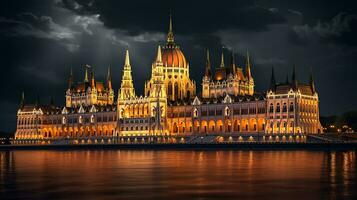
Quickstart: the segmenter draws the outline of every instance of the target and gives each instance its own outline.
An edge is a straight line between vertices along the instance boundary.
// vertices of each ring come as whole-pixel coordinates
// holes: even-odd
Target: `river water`
[[[323,151],[267,151],[209,150],[205,151],[195,150],[74,150],[67,151],[52,150],[40,150],[36,151],[24,150],[16,150],[12,151],[0,151],[1,160],[0,167],[0,199],[130,199],[167,199],[171,200],[202,199],[341,199],[357,199],[357,174],[356,151],[337,152]]]

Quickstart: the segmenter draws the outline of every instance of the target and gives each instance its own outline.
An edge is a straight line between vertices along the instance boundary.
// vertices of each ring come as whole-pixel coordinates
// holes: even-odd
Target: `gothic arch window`
[[[170,97],[172,94],[172,85],[171,80],[168,84],[168,90],[167,88],[168,94]]]
[[[175,82],[174,89],[174,97],[176,100],[179,96],[179,91],[178,84],[179,83]]]
[[[92,122],[90,123],[94,123],[95,122],[95,118],[94,115],[91,115],[90,121]]]
[[[276,112],[280,112],[280,103],[277,103]]]
[[[62,124],[66,124],[66,120],[67,121],[65,116],[64,118],[63,116],[62,120]]]
[[[274,107],[272,102],[270,105],[269,112],[272,113],[274,112]]]
[[[283,112],[287,112],[287,106],[285,102],[283,105]]]
[[[289,112],[293,112],[294,110],[294,105],[291,101],[289,108]]]

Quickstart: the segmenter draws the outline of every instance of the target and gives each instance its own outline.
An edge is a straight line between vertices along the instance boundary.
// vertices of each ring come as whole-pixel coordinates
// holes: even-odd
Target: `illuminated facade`
[[[189,75],[189,65],[183,53],[174,42],[171,17],[166,44],[162,47],[158,46],[156,56],[151,66],[151,77],[145,84],[144,96],[139,96],[135,93],[129,50],[126,50],[121,82],[116,99],[112,85],[112,75],[109,67],[106,82],[95,81],[94,70],[90,66],[86,65],[83,82],[74,83],[72,71],[69,78],[65,104],[63,108],[53,105],[43,106],[38,103],[31,105],[25,103],[24,94],[17,115],[17,127],[15,135],[15,143],[25,140],[52,139],[68,139],[80,143],[99,143],[103,141],[122,140],[129,137],[145,137],[152,138],[156,136],[179,137],[206,135],[224,135],[229,136],[255,134],[299,134],[320,133],[322,129],[319,120],[318,96],[312,76],[309,84],[297,83],[294,70],[292,81],[281,84],[276,83],[273,72],[270,87],[267,93],[259,93],[254,90],[254,79],[251,72],[252,66],[248,52],[245,61],[245,68],[236,66],[233,53],[229,66],[224,61],[223,53],[220,66],[212,74],[210,58],[208,50],[202,81],[202,95],[196,95],[196,85]]]
[[[294,68],[291,82],[290,84],[288,78],[285,83],[277,84],[275,79],[274,70],[272,71],[270,87],[267,93],[267,122],[268,126],[266,132],[269,133],[321,133],[323,130],[319,120],[319,102],[318,93],[316,92],[314,80],[312,74],[310,76],[310,82],[307,84],[299,83],[296,77],[295,66]]]

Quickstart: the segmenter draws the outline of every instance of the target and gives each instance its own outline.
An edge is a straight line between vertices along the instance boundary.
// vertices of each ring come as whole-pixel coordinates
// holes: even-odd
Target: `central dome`
[[[165,46],[163,47],[162,52],[162,59],[164,66],[168,67],[172,67],[187,68],[187,63],[185,57],[183,53],[180,49],[178,45],[175,44],[174,40],[174,36],[172,26],[171,14],[170,16],[170,18],[169,31],[167,37],[167,42]]]
[[[164,66],[171,67],[178,67],[185,68],[187,67],[187,63],[185,57],[183,53],[179,48],[178,46],[174,45],[165,45],[167,46],[163,47],[162,54],[162,61],[164,65]]]

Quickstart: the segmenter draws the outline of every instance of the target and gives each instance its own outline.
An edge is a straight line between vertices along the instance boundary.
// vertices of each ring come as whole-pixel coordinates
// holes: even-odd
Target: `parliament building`
[[[289,140],[302,138],[307,134],[321,133],[322,129],[319,119],[319,98],[314,84],[314,80],[311,73],[309,83],[302,83],[297,80],[294,66],[292,78],[282,83],[276,82],[274,70],[272,70],[269,90],[262,92],[256,92],[249,53],[246,54],[244,66],[237,66],[233,52],[228,64],[225,60],[225,56],[222,52],[220,65],[216,67],[212,66],[209,52],[207,49],[206,64],[202,68],[201,94],[196,93],[196,82],[190,78],[190,65],[179,45],[175,42],[171,17],[169,27],[166,44],[158,47],[151,66],[151,78],[144,83],[144,95],[139,95],[135,93],[129,50],[126,50],[121,82],[117,95],[112,87],[112,76],[110,67],[105,81],[98,81],[95,77],[94,70],[86,64],[82,83],[74,81],[72,69],[68,79],[68,87],[65,93],[65,107],[58,107],[52,102],[48,105],[41,105],[38,100],[35,104],[27,104],[23,93],[21,103],[17,113],[17,127],[13,143],[17,144],[36,143],[53,143],[61,140],[70,140],[76,143],[121,142],[147,142],[158,141],[185,142],[185,140],[194,140],[202,136],[214,138],[218,141],[223,140],[255,140],[259,134],[263,140]]]

